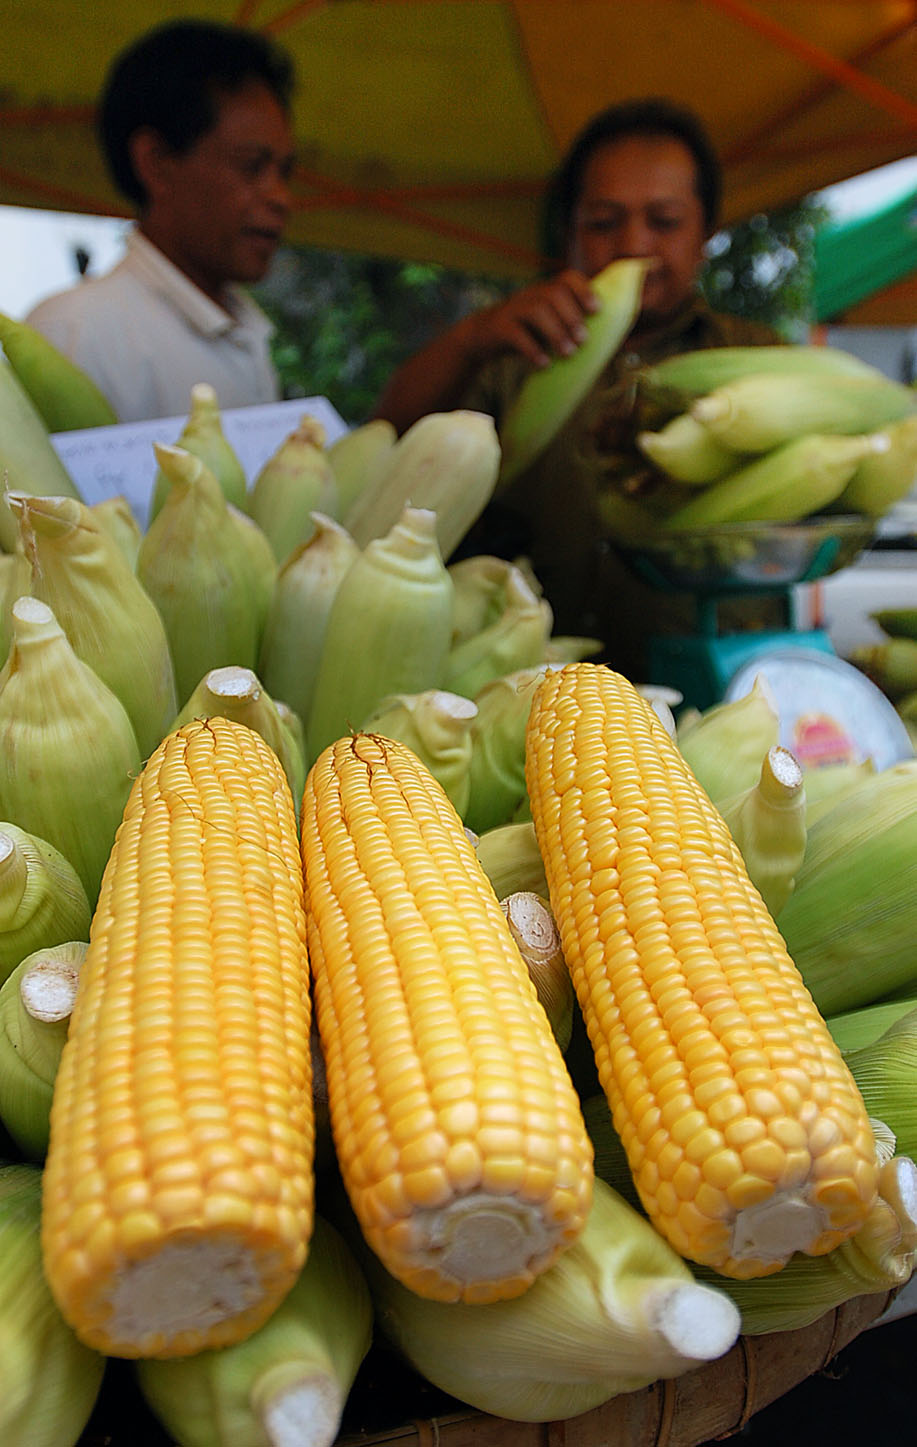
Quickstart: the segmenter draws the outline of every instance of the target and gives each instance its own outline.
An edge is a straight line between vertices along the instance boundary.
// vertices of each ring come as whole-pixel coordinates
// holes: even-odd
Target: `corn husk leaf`
[[[779,743],[779,718],[771,690],[764,676],[759,674],[755,678],[752,689],[741,698],[711,706],[682,726],[680,718],[676,738],[681,754],[715,805],[755,786],[760,777],[762,762],[770,749]]]
[[[191,387],[189,414],[174,445],[199,458],[213,474],[227,501],[244,512],[247,506],[247,477],[237,454],[224,432],[217,393],[209,383],[200,382]],[[171,488],[171,481],[160,465],[155,475],[147,526],[155,519],[162,507]]]
[[[468,803],[472,754],[472,734],[477,712],[476,704],[467,698],[439,689],[430,689],[414,694],[399,694],[382,699],[368,715],[363,725],[366,731],[397,739],[407,745],[440,783],[460,817],[464,817]]]
[[[2,821],[0,825],[0,983],[28,955],[35,950],[71,940],[88,939],[91,912],[85,890],[74,868],[62,854],[44,839],[34,836],[10,822]]]
[[[67,1035],[81,966],[87,947],[86,941],[70,941],[33,952],[24,958],[0,988],[0,1119],[25,1157],[40,1164],[46,1156],[50,1132],[49,1123],[54,1081]]]
[[[158,744],[177,709],[174,671],[167,635],[161,615],[116,542],[99,526],[86,505],[69,498],[26,498],[20,495],[9,499],[20,517],[23,543],[32,568],[31,593],[49,606],[78,656],[120,699],[131,721],[143,757]]]
[[[553,613],[546,599],[536,594],[519,568],[511,566],[504,577],[498,615],[475,633],[450,647],[444,666],[443,685],[452,691],[474,699],[490,681],[522,669],[537,667],[541,662],[553,624]]]
[[[305,413],[299,424],[262,467],[254,481],[248,501],[248,511],[268,538],[278,563],[283,563],[294,549],[311,537],[315,527],[313,513],[317,512],[338,518],[339,510],[336,481],[325,448],[325,429],[316,418]]]

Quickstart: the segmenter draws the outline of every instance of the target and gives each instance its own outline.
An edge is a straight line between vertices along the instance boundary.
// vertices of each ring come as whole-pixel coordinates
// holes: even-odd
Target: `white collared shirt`
[[[240,286],[228,287],[229,311],[214,303],[135,228],[129,235],[125,257],[105,276],[88,279],[39,303],[25,319],[92,377],[111,403],[121,422],[187,415],[191,389],[196,382],[209,382],[215,389],[221,410],[279,400],[279,388],[268,348],[273,324]]]

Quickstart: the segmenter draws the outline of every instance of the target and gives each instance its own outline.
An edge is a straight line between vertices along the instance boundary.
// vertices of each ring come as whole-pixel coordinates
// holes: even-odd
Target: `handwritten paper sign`
[[[150,499],[157,468],[153,443],[176,444],[188,417],[182,416],[54,434],[51,441],[84,501],[91,504],[108,497],[124,495],[142,528],[146,526]],[[324,425],[327,446],[348,430],[345,422],[326,398],[313,397],[222,411],[223,431],[236,452],[250,486],[261,468],[308,413]]]

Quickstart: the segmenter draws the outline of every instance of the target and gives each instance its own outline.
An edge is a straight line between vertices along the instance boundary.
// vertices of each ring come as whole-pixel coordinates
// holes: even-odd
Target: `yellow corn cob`
[[[528,791],[549,885],[551,903],[606,1093],[645,1208],[663,1235],[683,1254],[730,1276],[749,1277],[777,1271],[795,1251],[822,1255],[861,1227],[876,1197],[878,1172],[872,1132],[863,1101],[746,871],[727,829],[653,711],[626,679],[603,666],[580,662],[546,676],[533,702],[527,744]]]
[[[591,1150],[573,1085],[503,913],[447,795],[411,751],[399,742],[364,733],[341,739],[321,753],[307,779],[301,814],[309,944],[333,1133],[344,1184],[368,1242],[390,1272],[417,1294],[432,1299],[481,1303],[520,1295],[578,1235],[588,1214],[593,1176]]]
[[[313,1185],[308,976],[298,843],[292,797],[279,762],[258,734],[230,720],[198,720],[169,735],[153,754],[132,790],[105,876],[54,1091],[44,1193],[43,1236],[45,1274],[62,1312],[84,1342],[114,1356],[176,1356],[241,1340],[263,1323],[291,1287],[303,1263],[312,1224]]]

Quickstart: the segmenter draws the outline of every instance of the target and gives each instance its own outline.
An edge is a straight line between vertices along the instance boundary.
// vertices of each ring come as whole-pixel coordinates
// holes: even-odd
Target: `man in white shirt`
[[[138,213],[124,259],[106,276],[87,280],[40,303],[26,319],[92,376],[123,421],[187,414],[193,384],[210,382],[223,409],[276,400],[280,392],[268,349],[272,326],[243,287],[264,277],[281,239],[290,206],[289,179],[294,157],[289,113],[294,76],[289,58],[263,37],[236,27],[184,20],[158,27],[117,58],[109,73],[99,107],[99,137],[113,180]]]

